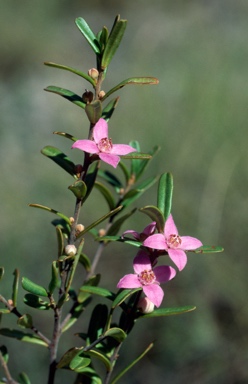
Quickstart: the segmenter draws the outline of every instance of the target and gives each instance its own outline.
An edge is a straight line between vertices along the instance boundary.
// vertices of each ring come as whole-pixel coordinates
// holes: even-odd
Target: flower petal
[[[125,231],[122,235],[123,238],[126,234],[129,234],[133,236],[136,240],[139,240],[140,238],[140,234],[137,232],[133,230],[129,230]]]
[[[98,154],[99,151],[97,146],[95,142],[90,140],[77,140],[72,146],[73,150],[75,148],[77,148],[88,153],[97,154]]]
[[[112,166],[115,168],[116,168],[120,160],[119,156],[113,154],[105,153],[99,153],[99,158],[103,161]]]
[[[185,267],[187,262],[187,258],[186,254],[183,250],[173,249],[168,249],[168,252],[169,256],[171,259],[175,264],[178,268],[180,272],[184,267]]]
[[[135,274],[128,274],[121,278],[117,285],[118,288],[137,288],[142,287],[142,285],[139,280],[137,275]]]
[[[169,266],[158,266],[154,268],[153,271],[156,277],[157,282],[162,283],[164,283],[170,280],[175,277],[176,273],[175,269]]]
[[[162,250],[166,250],[168,249],[167,244],[165,240],[165,239],[164,235],[160,234],[156,234],[149,236],[143,243],[143,245],[150,248]]]
[[[144,293],[153,304],[157,307],[158,307],[161,305],[164,295],[164,293],[162,289],[159,285],[155,284],[151,284],[153,285],[149,285],[143,286],[143,291]]]
[[[98,144],[100,140],[104,138],[108,138],[108,125],[106,121],[102,118],[101,117],[95,125],[93,131],[93,136],[96,143]]]
[[[142,234],[147,236],[147,237],[151,235],[155,232],[156,228],[156,223],[155,221],[151,223],[145,227],[142,233]]]
[[[173,219],[172,215],[170,214],[165,224],[164,230],[164,234],[166,239],[171,235],[173,234],[178,235],[178,231]]]
[[[125,155],[130,153],[133,152],[137,151],[136,149],[128,145],[124,144],[113,144],[111,149],[111,153],[113,154],[120,155]]]
[[[182,236],[181,238],[182,244],[181,242],[180,248],[186,250],[194,250],[202,246],[203,245],[200,240],[197,239],[193,237],[187,236]]]
[[[145,251],[142,250],[138,252],[138,253],[134,259],[133,263],[133,267],[136,274],[140,274],[142,271],[146,270],[150,270],[152,269],[151,262],[149,257]]]

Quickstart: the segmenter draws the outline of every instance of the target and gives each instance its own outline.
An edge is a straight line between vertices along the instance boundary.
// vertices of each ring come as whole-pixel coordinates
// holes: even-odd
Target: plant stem
[[[12,377],[8,368],[7,364],[4,359],[2,354],[0,350],[0,362],[3,368],[4,372],[6,376],[7,382],[9,384],[17,384],[19,383],[15,381]]]

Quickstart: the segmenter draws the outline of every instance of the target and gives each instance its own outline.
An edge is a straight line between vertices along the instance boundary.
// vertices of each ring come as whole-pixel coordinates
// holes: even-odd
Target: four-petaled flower
[[[128,234],[132,235],[135,239],[141,242],[143,242],[145,239],[153,234],[155,234],[154,233],[156,229],[156,222],[152,222],[144,228],[144,230],[140,233],[133,230],[129,230],[125,231],[122,235],[122,237]]]
[[[179,236],[177,228],[171,214],[167,220],[165,224],[164,230],[164,234],[154,234],[146,239],[143,243],[144,246],[155,249],[159,250],[163,250],[167,251],[169,256],[176,265],[180,271],[184,268],[187,262],[187,257],[185,251],[190,250],[194,250],[202,246],[201,241],[193,237],[187,236]]]
[[[158,266],[154,268],[152,267],[150,259],[148,255],[145,251],[140,250],[134,259],[133,266],[135,274],[127,274],[121,279],[117,285],[118,288],[142,288],[144,293],[148,298],[156,307],[160,306],[163,299],[164,293],[161,287],[160,288],[160,283],[164,283],[172,279],[176,275],[176,271],[172,267],[168,266]]]
[[[111,138],[108,138],[108,125],[106,121],[102,118],[100,118],[93,128],[93,140],[77,140],[72,146],[72,148],[77,148],[85,152],[93,154],[97,154],[101,160],[107,163],[116,168],[120,160],[119,155],[125,155],[130,153],[136,151],[136,149],[128,145],[122,144],[112,144]]]

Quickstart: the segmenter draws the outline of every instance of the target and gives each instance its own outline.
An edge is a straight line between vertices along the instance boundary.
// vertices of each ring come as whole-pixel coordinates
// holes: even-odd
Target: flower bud
[[[77,224],[76,229],[76,235],[77,235],[85,229],[85,226],[81,224]]]
[[[91,91],[85,90],[85,91],[82,96],[83,101],[88,104],[89,103],[91,103],[94,97],[93,93]]]
[[[99,73],[97,69],[93,68],[91,68],[90,70],[89,68],[88,74],[92,79],[97,80],[99,75]]]
[[[71,226],[74,222],[75,221],[73,217],[70,217],[69,219],[70,221]]]
[[[70,244],[66,246],[65,249],[65,254],[69,256],[70,255],[74,256],[75,254],[76,256],[77,250],[75,246],[75,245]]]
[[[101,237],[105,235],[106,234],[106,230],[102,228],[103,229],[99,229],[98,233],[99,237]]]
[[[154,308],[154,304],[146,297],[144,297],[140,299],[137,306],[141,313],[146,314],[153,312]]]
[[[98,95],[99,99],[101,100],[105,95],[106,94],[105,91],[101,90]]]

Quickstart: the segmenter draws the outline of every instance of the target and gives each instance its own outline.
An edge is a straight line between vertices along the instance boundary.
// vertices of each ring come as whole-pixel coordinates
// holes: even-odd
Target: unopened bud
[[[106,93],[105,94],[105,90],[104,92],[103,90],[99,92],[98,96],[100,100],[104,97]]]
[[[70,255],[74,255],[72,256],[76,255],[77,251],[76,247],[74,245],[70,244],[66,246],[65,249],[65,254],[69,256]]]
[[[90,70],[89,68],[88,74],[92,79],[97,80],[99,75],[99,73],[97,69],[93,68],[91,68]]]
[[[137,306],[141,313],[146,314],[153,312],[154,308],[154,304],[146,297],[144,297],[140,299]]]
[[[76,229],[76,235],[77,235],[85,229],[85,226],[81,224],[77,224]]]
[[[102,228],[103,229],[99,229],[98,233],[99,237],[101,237],[105,235],[106,234],[106,230]]]
[[[73,217],[70,217],[69,219],[71,226],[74,222],[75,221]]]
[[[89,103],[91,103],[94,97],[93,93],[91,91],[85,90],[85,91],[82,96],[83,101],[88,104]]]

